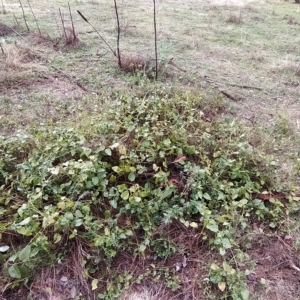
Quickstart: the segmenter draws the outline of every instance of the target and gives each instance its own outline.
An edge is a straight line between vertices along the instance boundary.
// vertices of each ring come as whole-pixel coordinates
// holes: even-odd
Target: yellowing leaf
[[[127,200],[129,197],[129,193],[127,190],[125,191],[121,194],[121,198],[124,200]]]
[[[190,225],[190,227],[194,228],[198,228],[198,224],[196,222],[192,222],[188,225]]]
[[[220,269],[220,268],[217,264],[213,263],[212,263],[210,267],[211,269],[215,271],[216,270]]]
[[[56,233],[55,232],[54,238],[54,242],[55,244],[59,242],[61,239],[62,238],[60,234]]]
[[[82,272],[82,274],[83,278],[88,279],[89,276],[87,268],[86,270],[85,268]]]
[[[98,279],[93,279],[92,284],[92,290],[93,290],[97,289],[98,285],[97,287],[98,283]]]
[[[219,289],[223,292],[224,291],[226,287],[226,283],[224,282],[219,282],[218,285]]]

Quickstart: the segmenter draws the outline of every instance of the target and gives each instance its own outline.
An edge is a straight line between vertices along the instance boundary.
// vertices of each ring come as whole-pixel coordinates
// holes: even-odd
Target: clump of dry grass
[[[290,25],[299,25],[299,24],[298,20],[297,22],[294,16],[290,15],[286,15],[282,18],[285,20],[287,20],[287,24]]]
[[[240,12],[237,16],[237,14],[233,14],[231,12],[229,16],[226,20],[226,23],[230,23],[239,24],[243,23],[243,20],[242,15],[240,10]]]
[[[5,36],[10,34],[13,33],[13,30],[9,27],[3,23],[0,23],[0,36]]]
[[[45,60],[41,54],[39,53],[33,48],[29,46],[25,45],[20,45],[16,43],[14,45],[9,47],[5,49],[6,57],[5,66],[6,68],[18,70],[19,69],[27,69],[33,67],[33,65],[37,66],[36,65]]]
[[[121,53],[121,64],[122,62],[121,69],[124,71],[128,73],[134,73],[138,71],[141,71],[146,72],[147,69],[149,65],[149,60],[137,53]]]

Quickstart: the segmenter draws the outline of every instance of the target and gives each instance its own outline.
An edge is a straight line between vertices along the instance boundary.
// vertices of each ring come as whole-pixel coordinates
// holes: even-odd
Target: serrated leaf
[[[21,277],[21,273],[18,267],[14,265],[14,266],[9,267],[8,270],[9,275],[13,278],[15,278],[20,279]]]
[[[127,190],[125,191],[121,194],[121,198],[124,200],[127,200],[129,197],[129,193]]]
[[[92,284],[92,290],[93,290],[97,289],[98,285],[98,279],[93,279]]]
[[[29,245],[27,246],[23,249],[21,251],[18,256],[21,261],[27,261],[29,259],[31,251],[31,246]]]
[[[219,289],[223,292],[224,291],[226,287],[226,283],[224,282],[219,282],[218,285]]]
[[[135,174],[136,173],[130,172],[128,176],[128,180],[132,182],[135,180],[136,177]]]

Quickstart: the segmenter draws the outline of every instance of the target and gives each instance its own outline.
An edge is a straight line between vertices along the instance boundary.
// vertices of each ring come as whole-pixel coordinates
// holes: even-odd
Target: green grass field
[[[155,80],[155,60],[153,12],[153,1],[117,1],[120,24],[121,70],[115,57],[118,31],[114,0],[66,1],[7,0],[0,2],[0,249],[1,274],[0,285],[3,299],[118,299],[123,300],[150,299],[220,299],[247,300],[300,299],[298,280],[300,268],[299,254],[300,146],[300,5],[291,0],[241,1],[158,0],[156,4],[158,67],[158,81]],[[90,25],[76,12],[80,11]]]

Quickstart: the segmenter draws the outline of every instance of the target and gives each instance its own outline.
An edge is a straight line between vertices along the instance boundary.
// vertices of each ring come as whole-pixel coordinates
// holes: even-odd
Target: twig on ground
[[[299,272],[300,272],[300,268],[299,268],[291,261],[290,260],[290,265],[289,266],[293,269]]]

